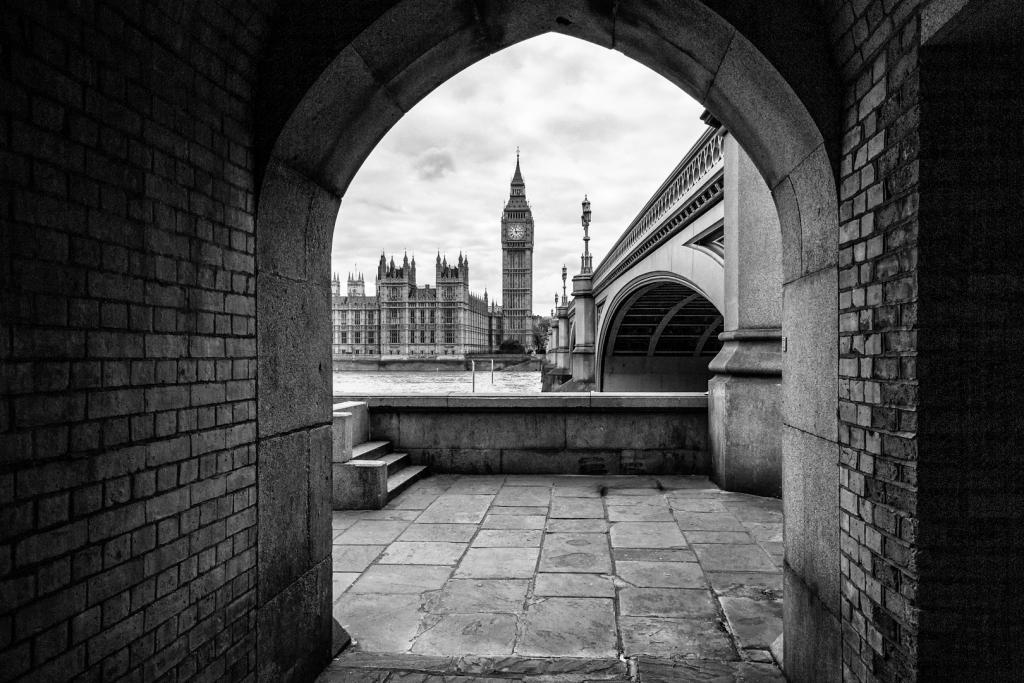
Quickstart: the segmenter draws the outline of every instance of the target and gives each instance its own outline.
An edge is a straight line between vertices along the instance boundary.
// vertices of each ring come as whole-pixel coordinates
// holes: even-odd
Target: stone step
[[[411,485],[426,474],[426,467],[413,465],[405,467],[394,474],[389,476],[387,480],[387,497],[389,501],[394,498]]]
[[[410,459],[407,453],[396,453],[392,452],[372,459],[387,463],[387,473],[389,477],[395,474],[410,465]]]
[[[352,449],[353,455],[353,459],[366,459],[373,460],[382,458],[380,457],[391,452],[391,441],[368,441],[360,444],[353,445]]]

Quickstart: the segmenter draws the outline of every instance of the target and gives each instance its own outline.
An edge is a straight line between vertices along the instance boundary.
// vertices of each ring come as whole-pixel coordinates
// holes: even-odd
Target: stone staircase
[[[390,441],[369,440],[369,422],[366,404],[358,402],[336,403],[334,413],[334,439],[332,473],[332,503],[334,509],[381,509],[391,500],[417,480],[427,474],[426,466],[413,465],[408,454],[394,452]]]

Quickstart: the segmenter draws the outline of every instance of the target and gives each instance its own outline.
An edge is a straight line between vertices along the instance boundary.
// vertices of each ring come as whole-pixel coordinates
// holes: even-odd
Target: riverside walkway
[[[782,513],[780,500],[722,491],[704,477],[661,476],[437,475],[419,482],[382,510],[334,512],[333,522],[334,616],[350,633],[354,643],[322,674],[320,681],[591,681],[782,680],[769,648],[782,631]]]

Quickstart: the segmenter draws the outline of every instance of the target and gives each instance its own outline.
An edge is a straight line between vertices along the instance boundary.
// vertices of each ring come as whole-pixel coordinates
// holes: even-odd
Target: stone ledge
[[[707,410],[707,393],[684,393],[662,392],[654,393],[562,392],[546,394],[493,394],[450,392],[435,394],[402,394],[360,397],[348,396],[337,396],[334,401],[353,400],[365,401],[371,410],[434,411],[441,409],[456,411],[522,412],[539,411],[639,411],[692,411]]]

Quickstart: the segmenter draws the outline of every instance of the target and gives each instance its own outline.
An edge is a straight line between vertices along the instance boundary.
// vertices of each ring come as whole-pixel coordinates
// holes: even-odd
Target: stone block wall
[[[415,464],[428,465],[433,472],[477,474],[710,474],[710,460],[707,444],[707,396],[691,395],[555,393],[529,397],[418,396],[369,398],[372,438],[391,441],[396,451],[408,453]]]
[[[262,20],[259,8],[248,3],[48,2],[5,1],[0,22],[0,257],[2,264],[0,462],[0,679],[14,679],[31,670],[36,680],[243,680],[256,670],[257,548],[254,183],[251,138],[254,67]]]

